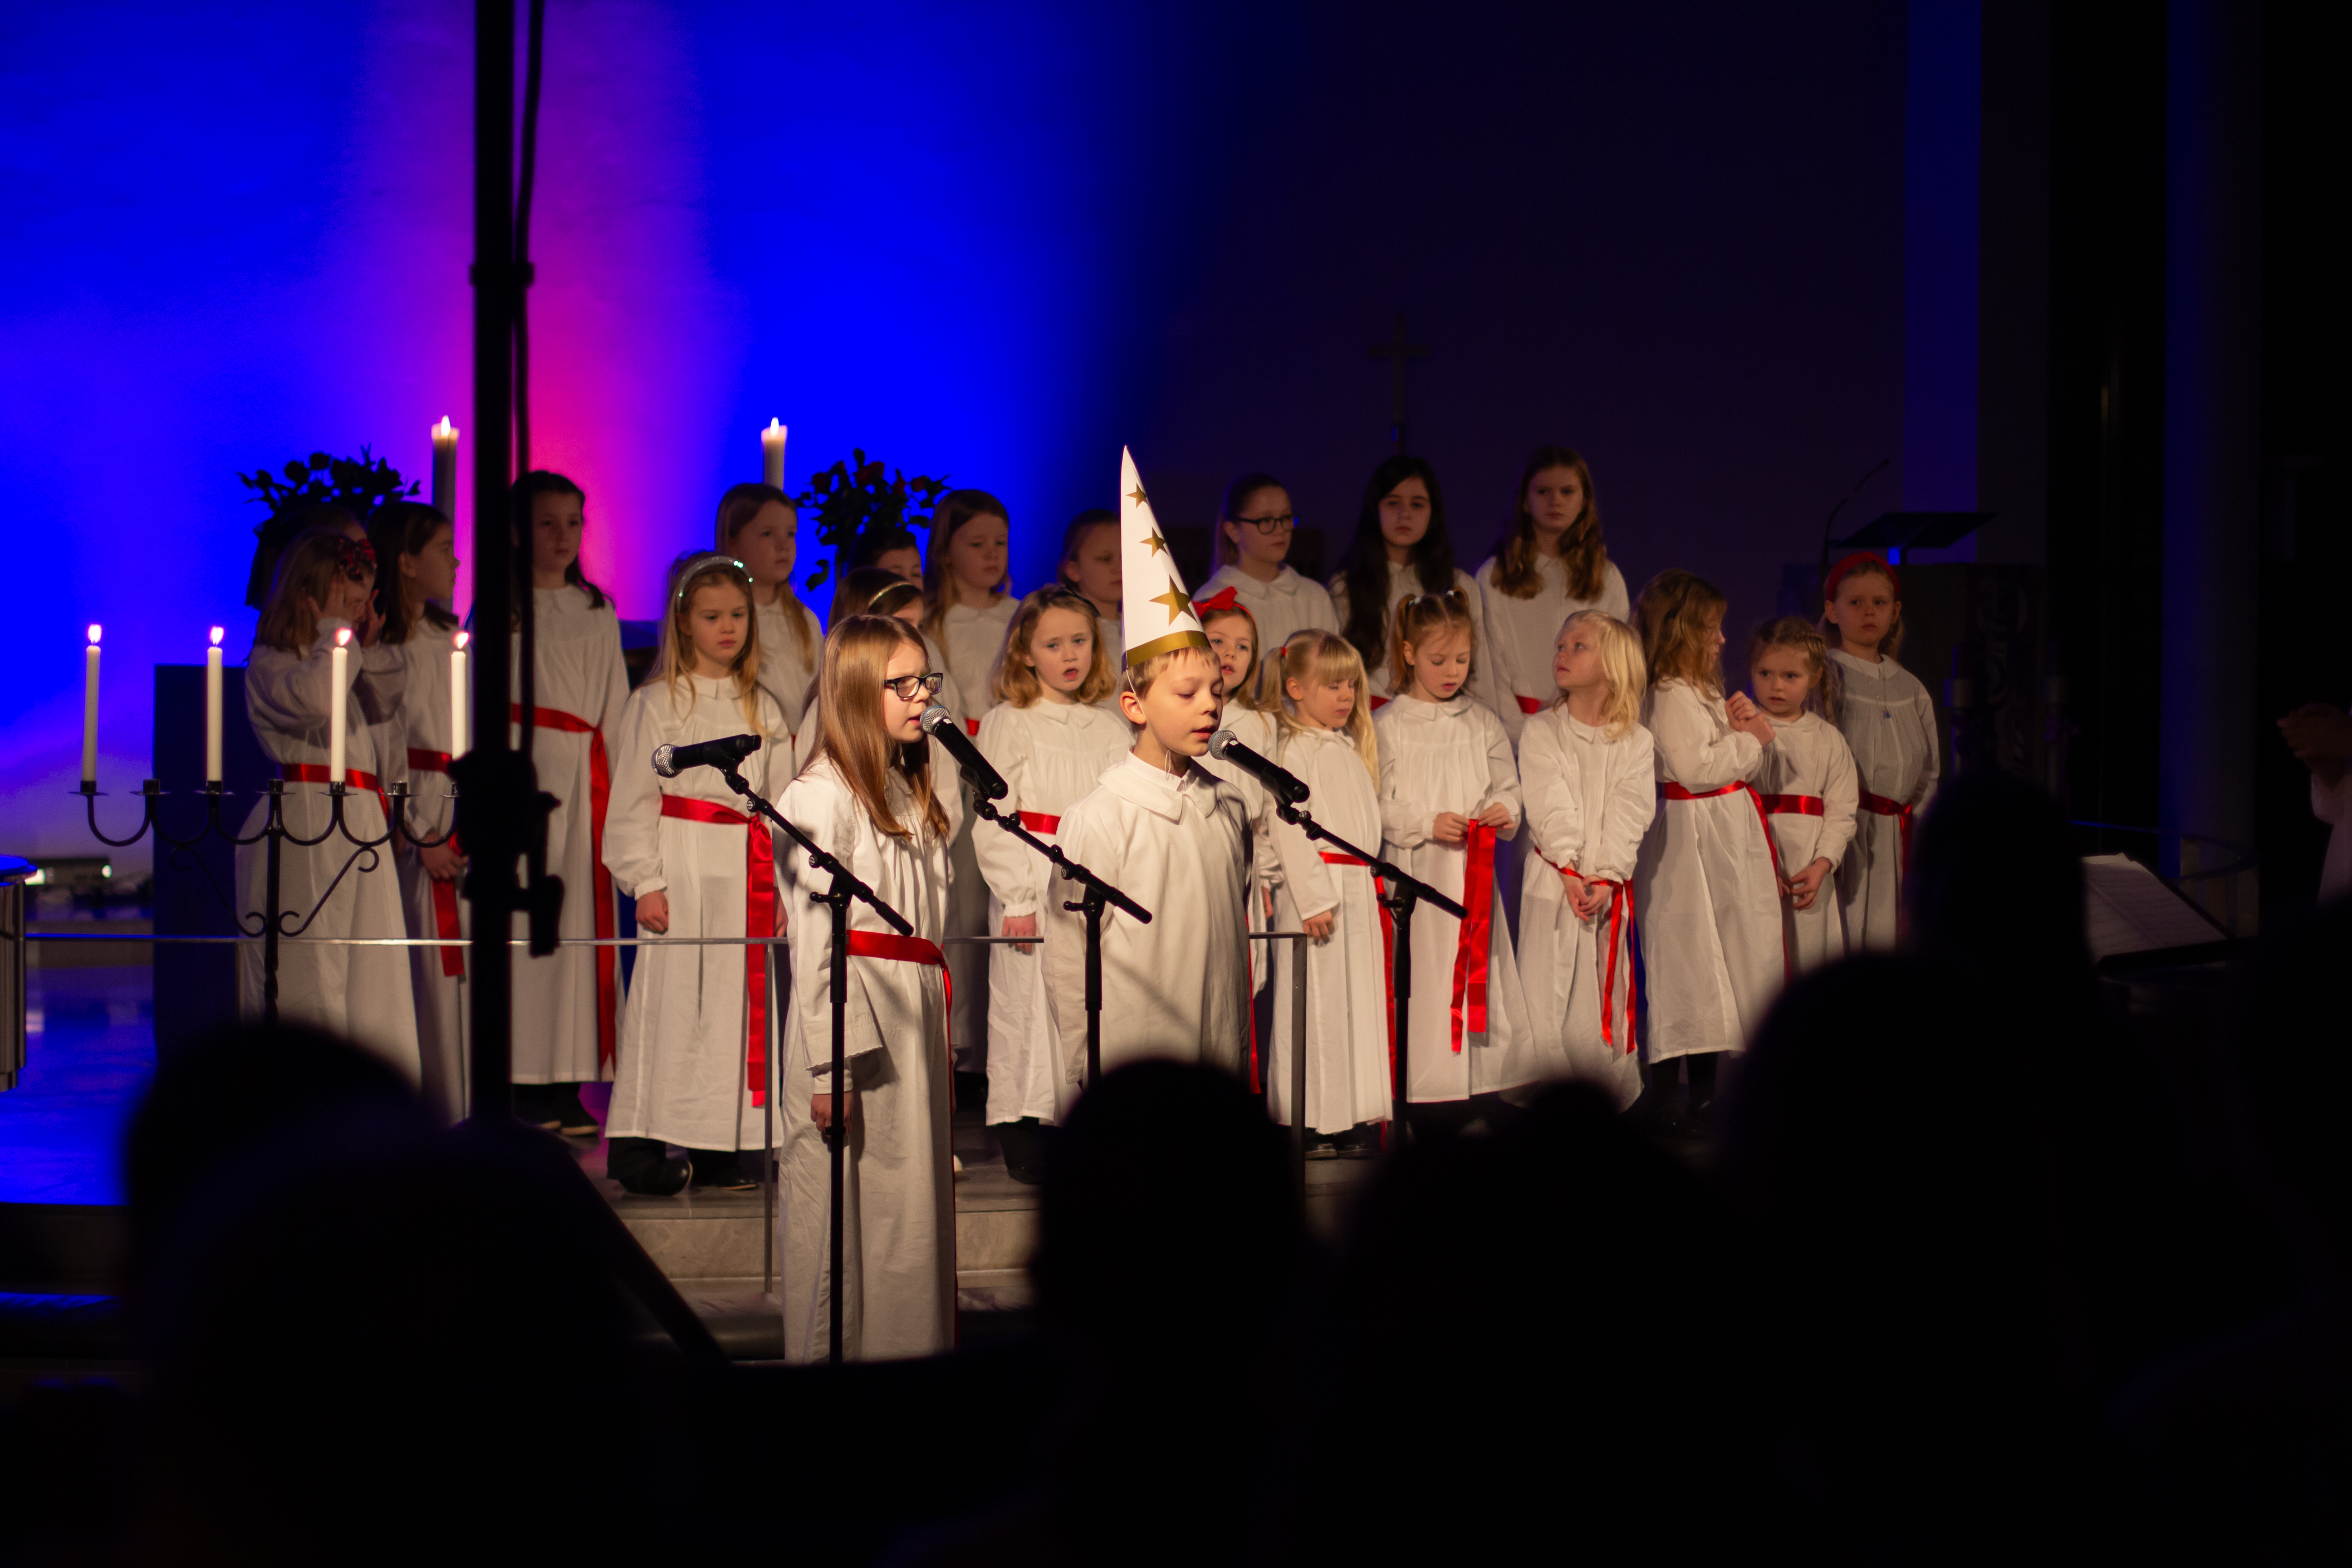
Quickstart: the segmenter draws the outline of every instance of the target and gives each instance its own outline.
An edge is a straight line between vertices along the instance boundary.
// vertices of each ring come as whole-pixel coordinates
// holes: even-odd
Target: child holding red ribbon
[[[1416,1129],[1449,1130],[1499,1114],[1500,1094],[1549,1075],[1528,1015],[1496,874],[1499,851],[1516,836],[1521,818],[1520,779],[1509,736],[1497,715],[1463,693],[1477,647],[1477,618],[1471,597],[1451,591],[1406,597],[1391,628],[1391,688],[1400,695],[1376,715],[1383,857],[1465,905],[1468,918],[1461,921],[1433,907],[1418,910],[1411,927],[1413,972],[1410,1020],[1407,1095]]]
[[[678,937],[773,937],[788,923],[779,900],[771,829],[711,766],[690,767],[662,779],[649,762],[656,749],[757,733],[765,742],[737,769],[751,788],[771,800],[789,777],[791,744],[781,707],[758,679],[762,656],[751,576],[731,557],[693,552],[674,563],[656,665],[626,703],[603,855],[619,888],[634,897],[641,932]],[[760,946],[651,946],[639,948],[625,1001],[607,1125],[607,1173],[630,1193],[665,1196],[688,1185],[746,1193],[759,1184],[739,1152],[768,1148],[772,949]],[[667,1155],[667,1144],[684,1147],[683,1160]]]
[[[937,774],[919,720],[940,687],[920,634],[896,617],[863,616],[844,620],[828,635],[818,687],[818,750],[777,802],[783,815],[835,857],[914,928],[898,933],[862,901],[848,904],[845,1107],[831,1093],[834,937],[830,911],[808,902],[831,886],[798,852],[782,854],[793,970],[777,1100],[783,1125],[780,1254],[785,1359],[801,1363],[826,1358],[832,1291],[842,1290],[845,1357],[889,1360],[942,1352],[954,1345],[955,1234],[950,1136],[950,995],[940,940],[948,930],[949,843],[961,809],[957,789]],[[830,1279],[829,1156],[824,1134],[838,1123],[847,1133],[842,1281]]]
[[[1761,802],[1751,782],[1773,734],[1769,721],[1744,692],[1724,696],[1719,660],[1727,601],[1712,584],[1684,570],[1669,568],[1646,584],[1636,605],[1652,685],[1642,721],[1654,739],[1661,805],[1637,860],[1634,880],[1649,1005],[1644,1050],[1650,1112],[1660,1126],[1682,1121],[1675,1081],[1687,1068],[1690,1112],[1704,1120],[1712,1100],[1719,1058],[1743,1048],[1790,972],[1781,930],[1780,870]]]
[[[1054,585],[1027,595],[1017,609],[992,689],[998,702],[982,718],[977,744],[1011,788],[995,807],[1048,843],[1055,842],[1063,813],[1090,793],[1130,747],[1130,731],[1124,720],[1099,705],[1117,684],[1094,603],[1074,590]],[[1010,1175],[1031,1185],[1042,1179],[1042,1126],[1058,1121],[1066,1089],[1062,1047],[1053,1024],[1042,953],[1035,944],[990,945],[986,1121],[996,1132]],[[991,925],[1003,937],[1038,938],[1046,900],[1069,896],[1051,862],[997,826],[982,821],[973,824],[973,850],[989,891]]]
[[[1937,785],[1940,752],[1933,701],[1924,684],[1894,659],[1902,640],[1900,584],[1895,569],[1875,555],[1856,552],[1835,563],[1825,581],[1822,630],[1843,686],[1838,721],[1858,771],[1860,818],[1853,847],[1839,868],[1838,894],[1849,942],[1853,950],[1893,947],[1901,931],[1902,888],[1916,818],[1925,811]]]
[[[510,743],[530,747],[541,789],[557,797],[547,822],[547,870],[565,882],[559,934],[569,942],[617,935],[617,905],[602,855],[618,725],[629,692],[615,608],[580,568],[585,494],[572,479],[536,469],[520,477],[510,490],[514,528],[529,556],[535,645],[532,731],[523,731],[520,616],[522,583],[516,582]],[[610,1078],[614,1055],[619,1005],[617,952],[612,947],[567,945],[542,958],[515,951],[511,1076],[517,1119],[571,1136],[594,1137],[600,1126],[580,1102],[579,1084]],[[517,939],[528,935],[527,918],[518,910],[510,929]],[[487,716],[475,715],[476,733]]]
[[[1283,869],[1276,928],[1306,931],[1307,1058],[1305,1115],[1310,1158],[1369,1158],[1377,1152],[1377,1126],[1391,1115],[1386,913],[1379,907],[1377,881],[1366,863],[1277,820],[1272,831]],[[1369,707],[1364,665],[1352,642],[1339,634],[1312,629],[1291,637],[1277,669],[1286,700],[1277,716],[1282,734],[1276,760],[1307,785],[1315,821],[1351,844],[1370,846],[1381,837],[1379,746]],[[1276,1005],[1268,1083],[1270,1108],[1277,1122],[1290,1122],[1288,1054],[1294,1049],[1288,1008]],[[1283,997],[1300,943],[1283,943],[1275,995]],[[1424,1037],[1424,1050],[1442,1050],[1441,1037]]]
[[[309,937],[403,938],[406,933],[398,879],[388,849],[357,857],[352,839],[380,839],[387,830],[377,737],[395,726],[405,668],[396,650],[382,645],[373,597],[375,557],[347,513],[341,523],[307,528],[289,540],[277,559],[273,584],[260,612],[244,684],[247,710],[257,740],[283,780],[282,820],[290,837],[280,847],[279,903],[299,920],[315,909],[302,934]],[[400,948],[281,942],[278,973],[279,1015],[353,1040],[418,1079],[420,1068],[408,958]],[[238,908],[255,928],[267,906],[268,847],[260,837],[270,805],[264,797],[247,816],[236,854]],[[250,1019],[262,1016],[265,981],[260,943],[237,947],[241,1012]],[[345,647],[344,777],[332,780],[333,650]],[[333,831],[332,782],[342,782],[341,819],[352,838]]]
[[[376,581],[376,605],[383,621],[379,641],[401,658],[404,669],[397,731],[383,761],[410,788],[404,828],[429,840],[446,837],[455,818],[448,773],[453,749],[450,669],[459,620],[446,607],[453,598],[457,568],[452,523],[436,510],[421,502],[400,500],[380,506],[368,522],[372,548],[381,566]],[[465,952],[460,948],[408,949],[414,990],[424,1098],[436,1115],[452,1123],[466,1114],[467,1089],[463,1046]],[[460,886],[465,863],[457,840],[421,847],[403,837],[395,858],[411,938],[462,938],[468,933]]]
[[[1853,842],[1857,809],[1856,770],[1848,744],[1836,726],[1838,684],[1819,629],[1803,618],[1789,616],[1759,626],[1751,641],[1748,661],[1755,700],[1770,721],[1775,737],[1766,748],[1756,780],[1781,868],[1784,939],[1795,971],[1802,972],[1845,953],[1849,943],[1833,887],[1825,888]]]
[[[1614,1093],[1621,1110],[1633,1104],[1641,1088],[1636,1033],[1638,997],[1633,951],[1636,911],[1633,880],[1639,849],[1658,809],[1654,742],[1638,721],[1646,688],[1646,664],[1639,638],[1626,624],[1599,610],[1582,610],[1569,617],[1557,635],[1551,675],[1558,695],[1553,704],[1528,720],[1518,740],[1533,871],[1522,889],[1518,956],[1532,1023],[1547,1057]]]
[[[1486,656],[1498,715],[1516,743],[1527,721],[1559,700],[1552,676],[1557,637],[1568,616],[1595,607],[1623,623],[1631,611],[1622,574],[1608,555],[1589,464],[1569,447],[1547,444],[1535,448],[1523,468],[1513,521],[1498,549],[1475,572],[1488,637]]]

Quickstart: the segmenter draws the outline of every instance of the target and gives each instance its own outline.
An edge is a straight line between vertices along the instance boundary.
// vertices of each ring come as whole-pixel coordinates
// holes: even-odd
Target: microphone
[[[1280,803],[1292,806],[1308,800],[1308,787],[1294,774],[1241,743],[1230,729],[1220,729],[1211,738],[1207,747],[1211,756],[1251,773]]]
[[[945,748],[957,763],[965,779],[977,795],[987,801],[1000,800],[1009,794],[1009,786],[945,707],[934,703],[924,710],[919,721],[924,732]]]
[[[664,744],[654,749],[651,759],[653,769],[663,777],[673,777],[688,767],[707,765],[730,770],[761,748],[763,738],[753,734],[745,734],[680,746]]]

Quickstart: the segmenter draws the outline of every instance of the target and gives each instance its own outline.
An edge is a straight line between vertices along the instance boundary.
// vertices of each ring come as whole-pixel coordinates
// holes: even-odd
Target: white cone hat
[[[1138,668],[1157,656],[1184,647],[1210,647],[1164,537],[1160,533],[1130,451],[1121,448],[1120,500],[1125,653],[1128,668]]]

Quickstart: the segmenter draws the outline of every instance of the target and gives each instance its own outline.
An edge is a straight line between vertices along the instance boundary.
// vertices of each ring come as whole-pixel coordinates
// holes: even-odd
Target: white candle
[[[783,487],[784,467],[787,430],[776,418],[772,417],[771,426],[761,432],[763,464],[763,480],[769,486],[779,489]]]
[[[81,770],[83,784],[94,787],[97,774],[97,736],[100,689],[101,626],[91,623],[87,630],[88,643],[85,658],[85,705]]]
[[[432,505],[454,523],[456,518],[457,447],[459,433],[446,414],[430,433],[433,449]]]
[[[205,782],[217,784],[223,778],[223,725],[222,710],[223,684],[223,651],[221,646],[226,628],[215,626],[210,629],[205,668]]]
[[[331,652],[329,779],[331,784],[344,782],[346,768],[346,730],[349,679],[348,671],[350,628],[344,627],[337,630]]]
[[[470,750],[467,719],[467,645],[470,635],[461,630],[453,634],[450,669],[451,725],[449,752],[453,760]]]

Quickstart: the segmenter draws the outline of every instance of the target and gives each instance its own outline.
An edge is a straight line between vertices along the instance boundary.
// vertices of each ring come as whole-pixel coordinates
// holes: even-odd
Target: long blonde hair
[[[949,826],[930,774],[929,740],[896,744],[882,729],[880,719],[883,682],[889,660],[899,646],[910,646],[929,656],[919,632],[892,616],[856,616],[840,622],[826,637],[816,702],[821,717],[819,743],[810,761],[830,757],[837,773],[879,830],[890,837],[911,838],[914,829],[900,823],[887,802],[887,775],[894,772],[909,784],[921,826],[936,837],[944,837]]]
[[[723,586],[741,592],[746,610],[746,638],[727,672],[749,728],[765,734],[759,714],[757,679],[761,656],[751,581],[744,566],[730,557],[706,552],[686,552],[673,562],[669,574],[668,608],[662,624],[656,658],[649,675],[665,682],[674,712],[690,711],[694,704],[690,695],[680,704],[680,683],[688,672],[687,648],[691,647],[688,618],[695,594],[706,587]]]
[[[1643,589],[1634,606],[1650,677],[1655,684],[1682,679],[1711,697],[1722,697],[1724,689],[1718,656],[1710,645],[1710,629],[1717,629],[1728,601],[1712,584],[1684,569],[1670,568],[1656,574]]]
[[[1573,613],[1562,622],[1562,634],[1582,623],[1593,628],[1601,663],[1610,683],[1610,693],[1604,705],[1601,728],[1608,740],[1619,739],[1637,723],[1647,684],[1647,667],[1641,640],[1630,626],[1601,610],[1588,609]],[[1563,689],[1551,706],[1565,707],[1569,694]]]
[[[1759,659],[1770,647],[1787,648],[1801,654],[1815,678],[1804,705],[1834,724],[1839,721],[1842,707],[1842,684],[1837,665],[1827,658],[1828,644],[1821,630],[1801,616],[1790,616],[1761,623],[1752,635],[1747,660],[1751,675]]]
[[[717,512],[715,550],[731,557],[735,552],[735,539],[765,505],[778,504],[797,521],[797,508],[791,497],[779,488],[760,483],[732,485],[722,496]],[[815,637],[812,628],[813,616],[798,601],[789,576],[774,584],[780,607],[793,637],[796,649],[803,666],[814,664],[816,655]],[[753,599],[753,616],[756,621],[757,601]]]
[[[1024,659],[1045,612],[1057,608],[1084,616],[1093,640],[1092,665],[1072,698],[1077,704],[1092,705],[1112,693],[1117,679],[1106,651],[1099,617],[1091,602],[1075,590],[1056,582],[1026,595],[1010,624],[991,689],[994,700],[1019,708],[1027,708],[1044,697],[1044,687],[1033,665]]]
[[[1355,686],[1354,704],[1344,728],[1355,742],[1358,753],[1376,782],[1380,777],[1377,737],[1368,702],[1368,685],[1361,656],[1349,640],[1337,633],[1311,628],[1294,635],[1283,649],[1279,664],[1283,699],[1275,710],[1283,738],[1314,731],[1314,728],[1299,717],[1287,691],[1287,682],[1297,679],[1304,688],[1351,679]]]

